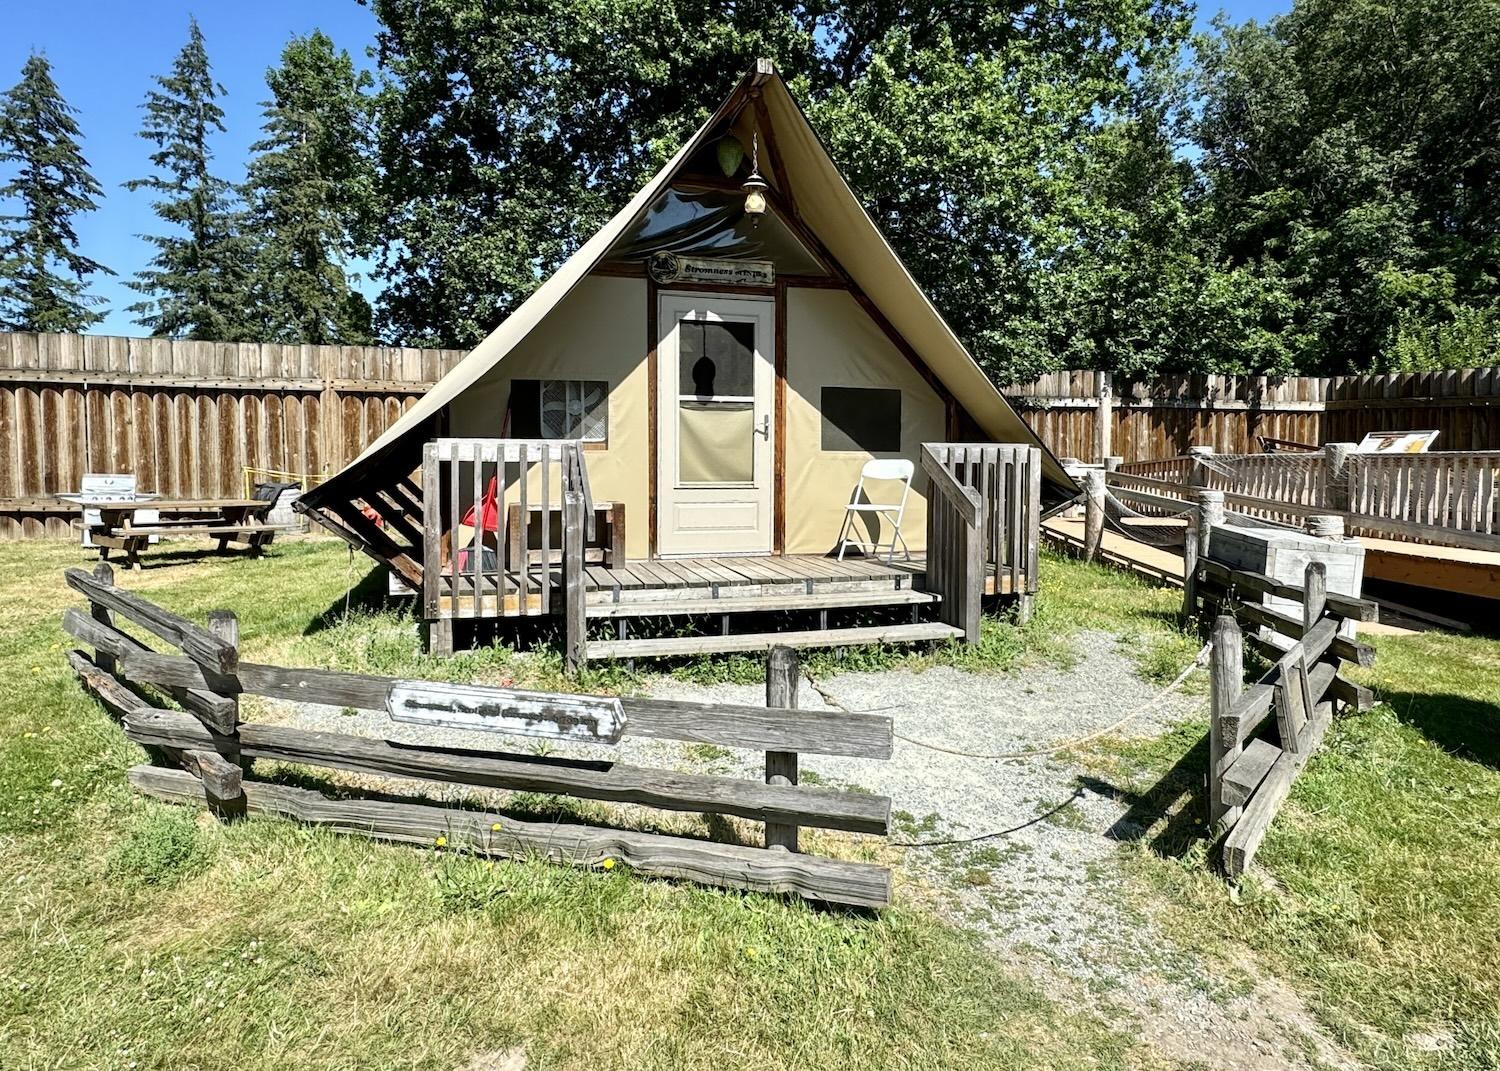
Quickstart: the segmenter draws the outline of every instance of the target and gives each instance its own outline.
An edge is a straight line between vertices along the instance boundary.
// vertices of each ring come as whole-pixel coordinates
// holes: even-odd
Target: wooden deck
[[[620,617],[925,604],[939,601],[926,590],[926,558],[919,555],[893,562],[849,556],[842,561],[827,555],[766,556],[669,558],[629,561],[619,570],[592,564],[585,568],[586,605],[589,617]],[[542,564],[534,563],[524,580],[514,571],[506,572],[503,608],[498,599],[499,574],[489,573],[476,602],[472,577],[462,573],[458,579],[459,598],[454,600],[452,577],[442,574],[439,606],[446,616],[464,618],[562,613],[563,569],[560,561],[552,563],[544,586]],[[991,576],[985,586],[986,595],[1011,594],[1009,575]]]

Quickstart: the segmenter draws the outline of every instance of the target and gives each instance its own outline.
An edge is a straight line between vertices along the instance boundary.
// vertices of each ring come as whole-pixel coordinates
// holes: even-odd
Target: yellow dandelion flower
[[[616,862],[611,858],[605,858],[601,865],[606,870],[610,870],[614,868]]]
[[[754,959],[757,955],[757,949],[750,947],[744,948],[744,953],[747,958]]]
[[[434,844],[439,848],[444,848],[447,844],[447,839],[445,835],[440,835],[435,838]]]
[[[497,822],[492,824],[491,831],[495,832],[499,832],[502,828],[501,824]]]

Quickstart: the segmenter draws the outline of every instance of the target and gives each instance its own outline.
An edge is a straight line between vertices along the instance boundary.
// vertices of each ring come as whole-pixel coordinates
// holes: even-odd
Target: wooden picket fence
[[[1345,621],[1375,621],[1378,610],[1373,602],[1327,592],[1324,564],[1309,562],[1301,588],[1201,557],[1188,598],[1200,606],[1205,619],[1212,616],[1211,704],[1207,782],[1209,826],[1226,834],[1222,848],[1223,868],[1232,879],[1241,875],[1250,864],[1295,781],[1324,740],[1337,702],[1362,710],[1374,704],[1371,692],[1342,676],[1344,662],[1373,665],[1374,650],[1345,634]],[[1273,664],[1246,685],[1243,649],[1247,644]],[[1301,619],[1262,604],[1267,596],[1301,603]]]
[[[819,857],[798,851],[801,827],[887,835],[891,801],[885,796],[798,783],[799,753],[889,759],[893,748],[892,719],[881,715],[797,710],[798,665],[795,652],[782,646],[769,652],[766,707],[526,692],[253,663],[241,659],[237,618],[230,611],[214,611],[201,626],[114,585],[109,565],[103,563],[92,573],[70,568],[65,580],[88,604],[64,611],[63,628],[94,651],[73,650],[68,657],[83,684],[154,759],[127,774],[136,791],[172,802],[205,805],[224,819],[267,813],[378,839],[491,857],[532,858],[592,868],[612,859],[643,874],[873,909],[890,903],[891,875],[884,866]],[[416,799],[341,794],[337,797],[253,777],[255,759],[488,789],[545,793],[661,809],[730,816],[765,823],[764,847],[556,820],[532,821],[497,812],[436,805]],[[612,745],[632,736],[764,751],[765,781],[505,751],[518,737]],[[475,746],[453,749],[241,720],[240,696],[247,695],[386,712],[395,720],[474,730]],[[139,627],[167,649],[152,648],[122,627],[122,620]],[[182,709],[161,707],[153,691],[173,699]]]

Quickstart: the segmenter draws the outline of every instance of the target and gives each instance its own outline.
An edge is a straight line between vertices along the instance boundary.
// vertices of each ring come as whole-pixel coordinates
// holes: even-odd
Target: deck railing
[[[567,440],[439,438],[425,444],[422,471],[424,517],[422,589],[425,617],[444,632],[453,618],[528,616],[551,613],[557,596],[582,590],[582,548],[595,519],[580,443]],[[541,508],[542,522],[534,534],[524,521],[511,534],[500,531],[510,503],[519,504],[521,518],[530,518],[533,504]],[[555,544],[551,516],[554,510],[562,516],[561,537]],[[485,503],[492,483],[494,515],[487,524]],[[468,525],[463,523],[471,507],[475,512]]]
[[[1022,616],[1030,612],[1030,599],[1037,587],[1041,472],[1040,452],[1036,447],[1002,444],[929,443],[922,446],[921,463],[932,487],[928,497],[928,588],[944,597],[940,612],[944,621],[964,629],[967,642],[978,643],[980,600],[985,593],[1019,595]]]

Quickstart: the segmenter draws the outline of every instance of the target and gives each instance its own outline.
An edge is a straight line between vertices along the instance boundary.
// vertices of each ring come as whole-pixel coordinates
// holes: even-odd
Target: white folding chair
[[[899,541],[907,559],[911,558],[910,551],[901,533],[901,526],[914,472],[914,463],[907,459],[873,459],[863,466],[857,487],[847,508],[839,540],[838,560],[842,561],[847,547],[852,545],[877,555],[882,547],[887,547],[887,562],[893,561],[896,546]],[[864,484],[868,481],[902,481],[902,489],[899,502],[886,504],[862,501],[867,495]],[[867,531],[872,541],[864,541],[852,538],[854,519],[861,515],[865,515]],[[888,544],[880,542],[877,537],[876,525],[883,520],[892,527],[892,535]]]

